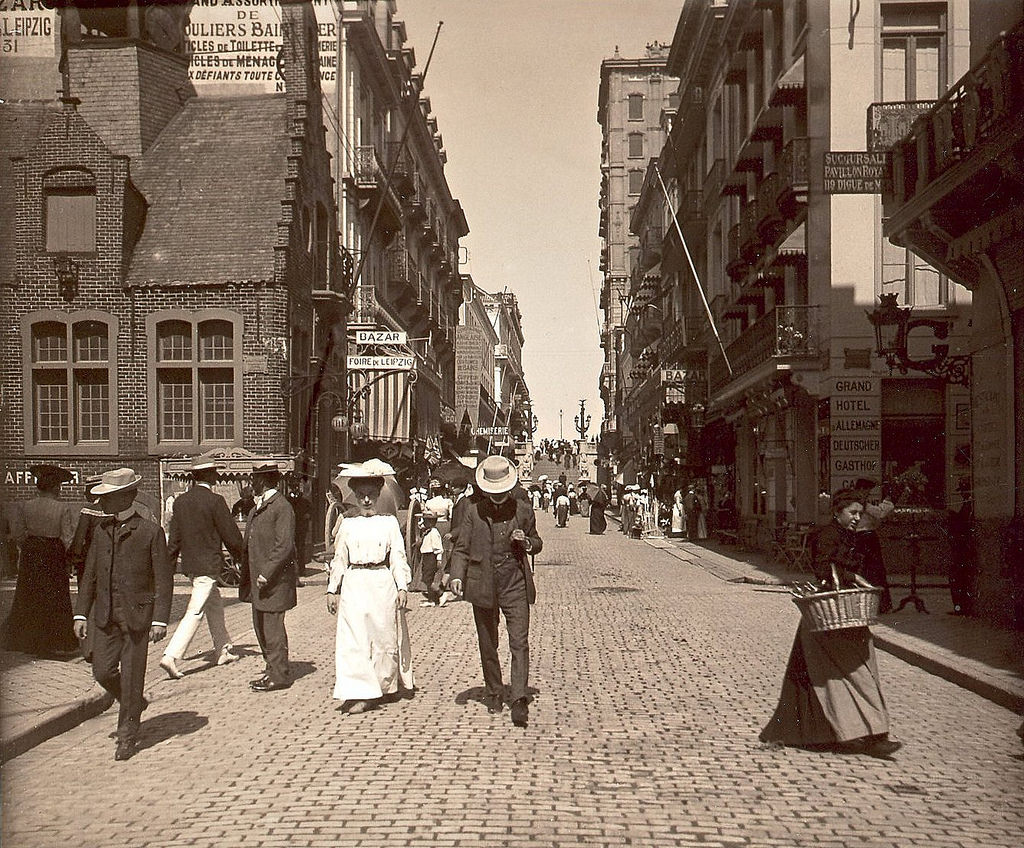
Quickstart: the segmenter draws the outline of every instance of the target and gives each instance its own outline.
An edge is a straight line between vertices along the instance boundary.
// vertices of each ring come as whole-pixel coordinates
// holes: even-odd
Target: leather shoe
[[[359,714],[368,711],[374,708],[374,704],[372,702],[365,700],[356,700],[351,702],[346,711],[349,714]]]
[[[160,667],[167,673],[170,678],[175,680],[183,678],[184,674],[177,668],[174,658],[165,654],[161,659],[159,663]]]
[[[240,659],[239,655],[232,652],[231,647],[233,646],[228,645],[223,648],[220,653],[217,660],[217,665],[220,666],[225,665]]]
[[[484,697],[484,701],[489,713],[494,714],[502,712],[503,706],[503,701],[502,694],[486,694]]]
[[[511,718],[514,725],[520,727],[526,727],[528,723],[529,711],[527,698],[519,698],[511,705]]]
[[[125,761],[131,758],[137,752],[137,743],[133,740],[122,740],[117,743],[115,750],[114,759],[117,761]]]
[[[262,692],[269,692],[287,689],[292,686],[292,682],[276,682],[267,678],[267,679],[255,682],[251,687],[253,691]]]
[[[902,747],[902,743],[896,740],[890,739],[880,739],[868,743],[863,750],[865,754],[874,758],[887,759]]]
[[[249,686],[252,687],[256,686],[258,684],[262,684],[268,682],[270,678],[265,672],[262,676],[249,681]]]

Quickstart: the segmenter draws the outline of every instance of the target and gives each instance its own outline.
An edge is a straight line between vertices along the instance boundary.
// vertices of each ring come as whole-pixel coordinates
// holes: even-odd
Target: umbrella
[[[433,471],[431,476],[445,483],[461,487],[463,487],[474,478],[474,470],[468,467],[460,461],[450,460],[441,464]]]
[[[384,486],[377,504],[377,513],[397,516],[400,506],[404,501],[403,491],[393,474],[384,476]],[[338,487],[342,495],[341,502],[346,508],[346,515],[353,510],[349,509],[358,507],[358,500],[350,485],[351,477],[343,472],[351,466],[342,466],[342,472],[337,475],[332,482]]]

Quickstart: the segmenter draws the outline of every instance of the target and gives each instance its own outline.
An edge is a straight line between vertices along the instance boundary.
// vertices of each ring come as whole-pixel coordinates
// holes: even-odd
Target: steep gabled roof
[[[15,230],[16,226],[17,196],[14,183],[14,165],[10,157],[27,156],[36,145],[51,119],[60,112],[60,104],[55,101],[13,101],[0,104],[0,243],[3,247],[0,251],[0,284],[12,284],[16,278]]]
[[[215,283],[249,280],[269,281],[274,278],[274,253],[285,198],[289,145],[285,95],[258,95],[232,98],[192,98],[139,161],[132,162],[132,181],[145,198],[148,206],[143,231],[131,258],[127,282],[133,285]]]

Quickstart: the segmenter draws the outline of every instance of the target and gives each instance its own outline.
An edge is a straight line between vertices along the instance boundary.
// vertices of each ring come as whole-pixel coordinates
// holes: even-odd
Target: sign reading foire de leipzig
[[[359,330],[356,333],[356,344],[377,345],[405,345],[407,342],[407,333],[403,331]]]
[[[351,370],[413,370],[415,363],[415,356],[368,356],[348,355],[347,360],[347,367]]]

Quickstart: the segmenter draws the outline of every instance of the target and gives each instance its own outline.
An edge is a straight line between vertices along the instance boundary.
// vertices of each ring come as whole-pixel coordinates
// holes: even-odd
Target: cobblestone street
[[[507,712],[491,717],[484,707],[471,610],[465,603],[424,610],[413,595],[409,614],[417,687],[415,696],[358,716],[343,715],[332,700],[334,621],[325,610],[322,576],[311,578],[287,624],[298,681],[285,693],[252,694],[246,683],[262,669],[244,605],[231,607],[229,620],[247,657],[238,663],[152,684],[138,755],[125,764],[113,761],[114,709],[32,749],[3,766],[3,848],[191,846],[491,845],[805,846],[1017,846],[1024,828],[1024,772],[1015,714],[880,651],[879,664],[896,736],[906,744],[893,761],[762,747],[756,737],[775,705],[798,614],[784,590],[728,582],[610,528],[602,538],[586,535],[584,518],[558,530],[549,515],[537,513],[545,548],[537,563],[539,597],[531,627],[533,701],[528,729],[514,728]]]

